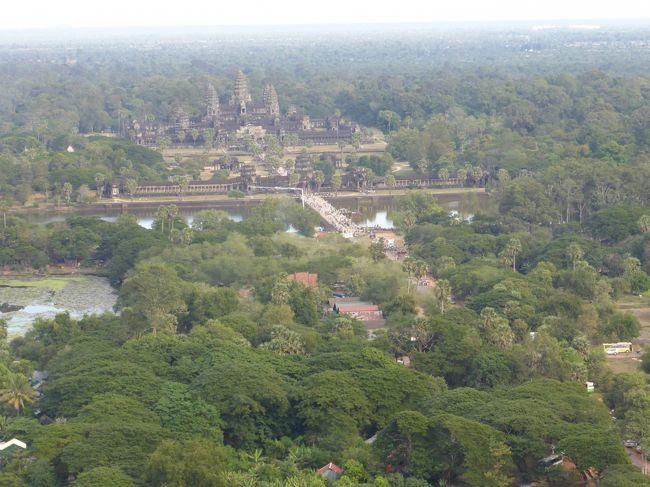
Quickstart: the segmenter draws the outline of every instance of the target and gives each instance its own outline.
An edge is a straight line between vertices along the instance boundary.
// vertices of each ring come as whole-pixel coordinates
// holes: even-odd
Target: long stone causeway
[[[363,230],[347,216],[340,211],[323,198],[313,193],[308,193],[303,195],[303,202],[316,211],[326,223],[345,236],[353,236]]]

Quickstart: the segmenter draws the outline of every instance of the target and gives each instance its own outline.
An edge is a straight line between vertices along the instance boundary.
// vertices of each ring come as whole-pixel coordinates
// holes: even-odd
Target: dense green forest
[[[635,478],[622,445],[622,436],[645,439],[650,392],[644,373],[614,375],[607,366],[600,342],[632,339],[640,332],[637,319],[614,308],[616,297],[650,288],[647,270],[650,236],[642,208],[614,206],[595,213],[580,227],[577,223],[534,226],[502,204],[508,198],[507,185],[500,197],[500,215],[479,215],[469,224],[446,215],[430,195],[414,193],[397,201],[394,211],[412,254],[403,264],[385,258],[384,254],[334,235],[318,240],[284,233],[287,212],[314,222],[308,211],[281,199],[258,207],[249,218],[236,224],[214,209],[200,213],[189,228],[173,210],[162,211],[152,230],[143,229],[128,215],[113,223],[80,216],[40,228],[40,240],[57,246],[61,231],[87,235],[91,250],[74,258],[101,260],[119,291],[120,316],[106,315],[76,321],[65,315],[36,322],[32,330],[4,346],[3,399],[7,405],[2,434],[23,439],[30,445],[29,458],[15,457],[5,464],[1,478],[8,485],[104,485],[116,477],[125,485],[326,485],[313,471],[333,460],[346,470],[338,485],[411,486],[442,485],[508,486],[516,479],[547,478],[552,485],[565,485],[581,471],[592,467],[603,474],[603,485],[624,485],[618,478]],[[323,318],[321,309],[331,287],[340,282],[365,299],[381,304],[388,318],[387,330],[368,342],[362,322],[344,316]],[[409,293],[406,282],[415,262],[425,262],[439,280],[434,296]],[[578,468],[565,474],[539,471],[538,460],[554,450],[562,451]],[[24,375],[37,368],[50,371],[38,403],[42,425],[33,417],[34,399]],[[316,291],[286,279],[288,272],[317,272],[321,286]],[[584,391],[584,380],[596,381],[607,405],[617,411],[614,423],[606,407]],[[9,217],[4,235],[29,225],[17,217]],[[404,354],[411,358],[410,369],[395,362]]]
[[[613,373],[601,343],[634,340],[642,330],[638,318],[616,306],[618,300],[650,291],[650,169],[648,127],[650,74],[646,30],[629,27],[592,32],[509,30],[435,31],[423,27],[407,34],[400,30],[369,31],[365,35],[273,32],[247,43],[237,43],[226,32],[200,43],[170,38],[96,39],[82,44],[15,40],[0,49],[0,193],[2,199],[0,264],[7,271],[29,272],[66,262],[97,269],[120,293],[115,312],[76,320],[65,314],[39,321],[22,337],[0,337],[0,439],[17,438],[28,443],[27,451],[0,458],[0,486],[302,487],[347,486],[398,487],[506,487],[532,481],[551,486],[574,485],[588,471],[605,487],[649,486],[650,482],[630,461],[622,440],[631,440],[650,452],[650,352],[644,353],[639,372]],[[430,194],[413,191],[394,199],[391,214],[409,254],[402,262],[388,257],[382,245],[347,240],[333,233],[313,238],[318,216],[291,200],[275,199],[259,205],[240,223],[215,210],[202,211],[188,225],[174,205],[161,206],[150,230],[126,214],[112,222],[78,216],[45,225],[34,225],[8,211],[10,203],[26,203],[32,191],[53,192],[69,202],[73,191],[91,198],[96,182],[119,175],[134,180],[164,179],[170,175],[159,153],[116,138],[89,136],[96,131],[120,131],[122,122],[147,115],[165,121],[178,103],[198,114],[205,82],[212,82],[224,97],[234,68],[243,68],[256,90],[273,80],[284,106],[294,102],[316,117],[337,110],[366,126],[384,130],[392,158],[410,163],[415,172],[459,177],[468,185],[484,180],[490,193],[488,206],[468,220],[447,213]],[[348,316],[322,313],[335,288],[382,307],[387,326],[369,339],[363,322]],[[288,278],[294,272],[318,273],[319,287],[314,290]],[[339,480],[328,482],[316,470],[332,462],[344,469]],[[428,273],[436,281],[432,292],[417,292],[413,283]],[[539,461],[556,452],[565,457],[563,469],[548,468]],[[47,370],[50,377],[35,385],[28,381],[35,370]],[[595,382],[597,394],[588,394],[584,382]],[[389,159],[365,159],[360,164],[377,164]],[[301,233],[285,233],[290,224]]]

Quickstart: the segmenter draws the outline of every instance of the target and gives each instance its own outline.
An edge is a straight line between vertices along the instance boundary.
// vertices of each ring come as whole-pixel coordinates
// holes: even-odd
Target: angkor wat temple
[[[294,106],[289,106],[285,112],[281,110],[275,88],[269,83],[264,89],[261,101],[254,100],[250,92],[247,78],[240,70],[236,77],[234,87],[227,104],[221,104],[216,90],[213,85],[207,85],[203,116],[193,119],[180,107],[175,110],[174,119],[166,123],[132,120],[129,127],[129,137],[138,144],[153,146],[159,145],[161,139],[166,138],[168,144],[179,145],[202,145],[211,139],[217,145],[228,147],[240,147],[246,138],[260,140],[269,135],[275,135],[281,143],[286,141],[286,137],[290,136],[294,143],[335,144],[341,141],[351,144],[354,133],[359,129],[356,124],[339,116],[331,116],[324,119],[312,119]]]

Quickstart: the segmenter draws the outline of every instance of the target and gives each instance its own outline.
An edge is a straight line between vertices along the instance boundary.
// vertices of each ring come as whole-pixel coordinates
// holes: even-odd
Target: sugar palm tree
[[[338,195],[338,190],[340,189],[342,182],[342,176],[339,174],[334,174],[331,179],[331,182],[332,188],[335,192],[336,195]]]
[[[6,214],[8,210],[10,207],[10,205],[8,201],[4,199],[3,199],[1,200],[0,201],[0,212],[2,212],[3,218],[3,227],[5,230],[7,226],[6,219]]]
[[[156,213],[156,217],[161,223],[161,233],[164,233],[164,224],[168,217],[168,207],[164,205],[158,207],[158,209]]]
[[[441,279],[436,283],[436,287],[434,289],[434,294],[439,304],[441,314],[444,314],[445,310],[445,304],[450,300],[451,296],[451,287],[449,281],[445,279]]]
[[[416,278],[418,283],[427,273],[428,271],[428,266],[425,261],[420,260],[416,260],[418,261],[414,262],[413,269],[413,274]]]
[[[19,416],[21,410],[25,407],[26,404],[32,404],[35,399],[35,395],[34,391],[26,377],[19,374],[15,374],[9,378],[6,388],[0,389],[0,401],[13,408]]]
[[[638,222],[639,227],[642,233],[650,233],[650,214],[645,214],[640,217],[640,218]]]
[[[415,269],[416,261],[413,257],[406,257],[402,263],[402,270],[407,273],[407,295],[410,291],[410,285],[411,277],[413,274]]]
[[[567,255],[572,265],[573,272],[575,273],[576,266],[577,262],[581,260],[584,256],[584,252],[580,246],[577,243],[573,242],[567,247]]]
[[[96,174],[94,178],[96,186],[97,195],[100,199],[102,196],[104,187],[104,183],[106,179],[105,175],[101,173],[96,173]]]
[[[516,238],[511,238],[508,243],[504,251],[504,255],[508,257],[512,264],[512,268],[516,273],[516,257],[522,249],[522,245],[520,240]]]
[[[167,217],[170,221],[170,231],[174,229],[173,228],[174,221],[179,215],[179,208],[175,205],[170,205],[168,206],[167,207]]]
[[[395,187],[396,183],[396,179],[394,175],[390,174],[386,176],[385,181],[386,186],[389,188],[389,194],[392,194],[392,189]]]

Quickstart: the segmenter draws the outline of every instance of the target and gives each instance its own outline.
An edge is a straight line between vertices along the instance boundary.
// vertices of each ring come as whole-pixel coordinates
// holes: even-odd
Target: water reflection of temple
[[[216,89],[210,83],[206,88],[203,115],[192,119],[181,106],[175,109],[173,120],[157,124],[154,120],[130,121],[128,136],[139,144],[151,146],[160,144],[161,139],[166,138],[168,143],[179,145],[202,145],[208,142],[229,146],[242,146],[249,140],[260,140],[269,135],[277,137],[280,142],[287,142],[287,136],[295,143],[335,144],[341,141],[351,144],[353,135],[357,130],[357,124],[335,115],[321,119],[313,119],[293,105],[289,106],[284,113],[281,111],[276,90],[271,84],[267,84],[263,91],[261,100],[255,100],[250,93],[247,77],[240,70],[236,76],[233,90],[226,104],[221,104]]]

